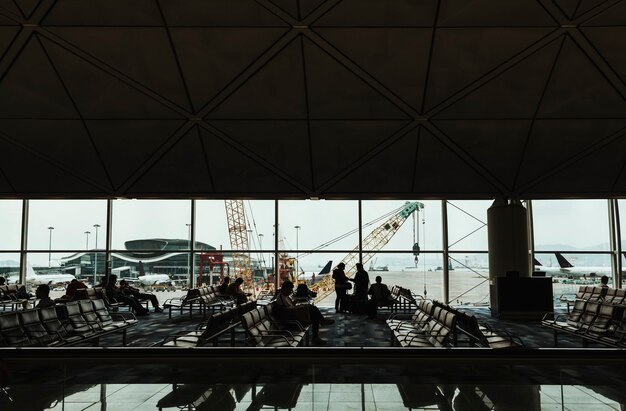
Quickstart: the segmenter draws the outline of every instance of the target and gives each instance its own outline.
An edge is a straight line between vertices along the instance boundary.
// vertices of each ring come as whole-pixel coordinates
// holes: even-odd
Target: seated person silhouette
[[[304,302],[307,303],[317,296],[317,293],[309,289],[306,283],[300,283],[297,287],[292,299],[296,304]]]
[[[46,284],[40,284],[37,288],[35,293],[36,297],[39,301],[36,308],[40,308],[55,307],[55,302],[49,297],[50,291],[50,287]]]
[[[313,337],[313,343],[317,345],[322,345],[327,342],[319,337],[319,325],[330,325],[334,323],[334,320],[324,318],[320,311],[316,306],[309,304],[302,304],[296,305],[291,296],[295,285],[290,281],[284,281],[273,303],[278,317],[286,320],[293,319],[292,315],[298,310],[306,310],[311,322]]]
[[[376,282],[370,286],[368,293],[372,298],[368,301],[367,308],[368,319],[375,319],[377,314],[377,308],[385,306],[392,305],[397,302],[391,297],[391,293],[386,285],[382,283],[382,276],[377,276],[375,280]]]

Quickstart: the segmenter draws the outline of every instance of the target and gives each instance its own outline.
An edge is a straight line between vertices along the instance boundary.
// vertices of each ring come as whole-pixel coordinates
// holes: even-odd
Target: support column
[[[549,285],[549,300],[546,283],[550,278],[530,278],[532,267],[529,260],[529,237],[527,221],[527,209],[517,200],[496,199],[493,204],[488,210],[488,226],[489,272],[491,308],[492,316],[503,318],[528,318],[529,315],[533,315],[539,310],[534,302],[524,301],[523,295],[529,290],[537,288],[532,294],[538,296],[537,301],[544,305],[548,302],[552,306],[551,281]]]
[[[528,256],[529,248],[526,208],[518,201],[495,200],[493,204],[488,210],[488,237],[489,259],[489,276],[491,280],[499,276],[506,276],[506,272],[518,272],[520,277],[529,277],[531,273]]]

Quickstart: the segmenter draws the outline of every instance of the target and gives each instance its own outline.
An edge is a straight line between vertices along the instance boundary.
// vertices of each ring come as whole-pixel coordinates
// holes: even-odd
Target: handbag
[[[352,283],[348,282],[346,282],[345,285],[345,289],[347,290],[351,290],[352,288]]]

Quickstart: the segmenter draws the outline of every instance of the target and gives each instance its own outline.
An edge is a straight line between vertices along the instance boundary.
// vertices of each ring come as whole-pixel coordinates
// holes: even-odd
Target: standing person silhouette
[[[336,294],[335,307],[336,312],[344,312],[342,299],[343,301],[346,295],[348,279],[344,271],[346,265],[341,261],[333,271],[332,277],[335,282],[335,290]]]
[[[367,300],[368,291],[370,282],[368,273],[364,269],[362,263],[357,263],[356,266],[357,271],[353,279],[348,279],[354,282],[355,287],[354,292],[355,297],[359,300]]]

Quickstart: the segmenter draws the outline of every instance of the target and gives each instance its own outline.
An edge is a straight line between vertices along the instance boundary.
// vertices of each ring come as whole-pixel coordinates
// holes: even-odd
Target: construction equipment
[[[419,213],[419,210],[424,208],[424,204],[420,202],[406,202],[403,208],[371,232],[363,241],[361,250],[358,246],[340,261],[345,264],[345,270],[346,274],[350,279],[355,273],[355,266],[359,259],[359,250],[362,254],[361,263],[365,265],[368,262],[386,245],[397,232],[407,219],[415,212]],[[316,284],[318,288],[316,302],[319,302],[334,292],[334,285],[332,276],[327,276]],[[415,244],[412,250],[415,251]]]
[[[243,288],[246,290],[254,290],[253,272],[251,265],[248,234],[246,218],[243,200],[225,200],[226,213],[227,219],[230,242],[232,253],[232,274],[235,278],[240,277],[244,280]]]

